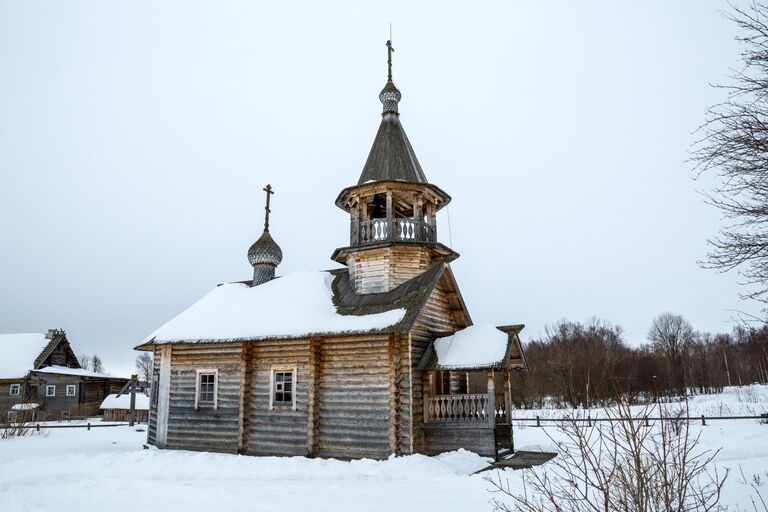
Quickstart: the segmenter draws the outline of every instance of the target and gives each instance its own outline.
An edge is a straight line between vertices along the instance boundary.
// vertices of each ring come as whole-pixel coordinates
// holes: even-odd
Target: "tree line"
[[[527,342],[524,349],[529,369],[527,373],[514,374],[512,378],[513,401],[519,407],[541,407],[547,404],[575,407],[591,407],[612,402],[624,394],[634,403],[699,393],[718,393],[726,386],[768,382],[768,324],[759,327],[737,326],[732,332],[715,334],[696,331],[688,321],[680,315],[664,313],[654,319],[648,333],[648,341],[640,346],[627,345],[620,326],[598,319],[581,322],[562,320],[546,328],[543,337]]]

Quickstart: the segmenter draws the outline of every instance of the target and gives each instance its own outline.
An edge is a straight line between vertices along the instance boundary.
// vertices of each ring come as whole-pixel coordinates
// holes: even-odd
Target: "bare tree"
[[[91,359],[91,370],[96,373],[105,373],[105,368],[104,370],[103,364],[99,356],[95,354],[94,354]]]
[[[615,511],[660,512],[699,512],[725,510],[719,505],[720,493],[727,474],[720,476],[712,463],[718,452],[700,448],[698,436],[690,431],[688,422],[668,419],[648,428],[643,420],[633,419],[631,407],[626,399],[619,399],[616,406],[605,409],[606,417],[614,421],[599,422],[591,426],[575,421],[572,415],[558,427],[559,436],[550,438],[557,448],[558,456],[544,466],[524,471],[522,492],[513,490],[500,472],[487,478],[500,496],[493,500],[496,511],[551,512],[598,512]],[[650,415],[658,406],[647,405],[640,413],[640,417]]]
[[[754,1],[746,8],[732,7],[732,11],[727,15],[739,29],[736,39],[743,44],[742,58],[744,66],[731,76],[732,84],[716,86],[728,92],[726,100],[708,109],[705,123],[700,129],[702,136],[692,149],[697,177],[710,170],[718,179],[719,185],[707,195],[708,202],[721,210],[728,222],[716,238],[710,240],[711,249],[703,266],[723,271],[727,271],[738,268],[747,291],[741,296],[768,302],[768,6]]]
[[[667,312],[661,314],[654,319],[648,333],[648,339],[652,342],[655,349],[664,355],[669,364],[670,376],[670,383],[677,392],[683,394],[686,386],[687,356],[695,337],[694,329],[688,321],[679,315]]]
[[[78,361],[80,365],[81,368],[88,369],[90,366],[91,361],[91,357],[85,354],[82,354],[78,356]]]
[[[152,357],[148,352],[143,352],[136,358],[136,362],[135,362],[138,373],[140,379],[146,382],[149,382],[152,370]]]

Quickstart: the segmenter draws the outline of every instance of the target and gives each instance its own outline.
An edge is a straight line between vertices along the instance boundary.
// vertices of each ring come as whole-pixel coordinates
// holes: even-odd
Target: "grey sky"
[[[731,309],[755,312],[759,307],[738,300],[737,275],[717,275],[696,266],[722,221],[697,192],[709,183],[692,181],[686,153],[707,106],[723,98],[707,84],[720,81],[740,62],[734,26],[718,12],[726,3],[700,0],[673,2],[484,2],[466,10],[467,2],[272,3],[240,2],[0,2],[0,332],[39,332],[51,327],[66,328],[77,352],[100,353],[108,370],[127,371],[133,364],[132,346],[221,281],[248,279],[251,269],[244,254],[261,231],[264,183],[275,186],[272,233],[286,255],[278,272],[331,268],[330,253],[348,240],[348,217],[332,204],[339,190],[356,182],[378,126],[381,107],[376,96],[386,80],[386,39],[390,19],[394,28],[394,79],[403,94],[400,117],[429,180],[453,195],[453,201],[438,220],[439,237],[463,255],[452,265],[475,322],[526,323],[525,340],[543,332],[544,325],[563,317],[580,320],[596,315],[624,326],[629,343],[642,342],[652,317],[664,310],[682,313],[700,330],[730,330]]]

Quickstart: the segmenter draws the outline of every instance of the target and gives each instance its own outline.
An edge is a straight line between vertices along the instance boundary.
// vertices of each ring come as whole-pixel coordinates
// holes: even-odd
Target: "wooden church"
[[[383,106],[382,120],[358,183],[341,191],[334,204],[350,215],[350,245],[336,249],[331,258],[346,267],[323,272],[297,272],[278,277],[274,276],[283,254],[269,232],[271,186],[266,188],[267,205],[264,233],[247,251],[254,279],[219,286],[145,339],[137,348],[154,354],[148,442],[160,448],[215,451],[259,455],[295,455],[344,458],[376,458],[417,453],[432,454],[463,448],[494,458],[511,449],[510,398],[510,371],[527,369],[518,335],[524,325],[474,326],[449,264],[459,255],[437,239],[436,213],[452,199],[445,191],[428,182],[402,126],[398,106],[402,95],[392,80],[392,47],[388,41],[388,80],[379,96]]]

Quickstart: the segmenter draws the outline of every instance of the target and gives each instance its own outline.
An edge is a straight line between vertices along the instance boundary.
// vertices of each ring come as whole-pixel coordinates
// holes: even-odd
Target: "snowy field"
[[[0,441],[0,512],[53,511],[97,511],[161,510],[165,512],[226,511],[241,508],[250,511],[284,510],[341,511],[492,511],[490,487],[481,475],[470,475],[489,461],[463,450],[431,458],[417,455],[381,461],[366,460],[347,462],[319,459],[254,457],[143,449],[147,433],[125,426],[104,428],[47,430],[43,435]],[[707,427],[696,426],[705,448],[723,448],[717,459],[719,467],[732,470],[725,487],[725,503],[733,510],[753,510],[749,498],[753,482],[742,481],[742,471],[748,480],[759,474],[763,496],[768,498],[768,426],[753,420],[712,421]],[[691,403],[691,414],[714,414],[727,408],[728,414],[752,414],[768,410],[768,386],[731,389],[720,395],[695,398]],[[515,435],[517,447],[552,446],[548,434],[557,437],[556,428],[517,427]],[[514,489],[519,487],[521,472],[505,471]],[[540,413],[555,415],[558,411],[515,411],[519,416]]]

